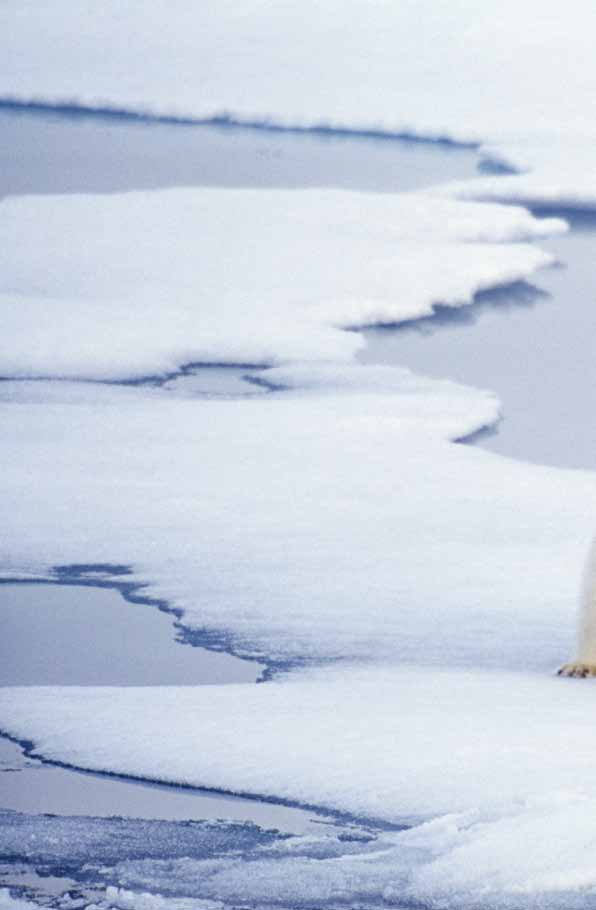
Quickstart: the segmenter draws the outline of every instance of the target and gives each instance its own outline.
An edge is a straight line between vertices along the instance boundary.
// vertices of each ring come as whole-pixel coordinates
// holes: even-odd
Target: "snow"
[[[500,419],[500,404],[492,393],[416,376],[406,369],[356,365],[351,358],[361,339],[345,327],[415,318],[440,302],[463,306],[478,289],[528,276],[550,258],[528,242],[565,228],[559,220],[538,221],[522,209],[443,198],[436,192],[386,196],[330,191],[179,190],[109,196],[17,198],[0,208],[3,298],[7,312],[2,373],[25,378],[0,382],[4,461],[0,489],[4,508],[2,564],[4,578],[56,578],[60,564],[126,565],[146,596],[166,600],[189,629],[220,634],[232,648],[286,668],[276,681],[257,686],[106,688],[7,688],[0,690],[0,729],[34,743],[42,756],[81,767],[306,803],[391,823],[429,821],[410,832],[380,834],[375,852],[363,846],[316,861],[295,849],[251,863],[251,876],[237,860],[168,860],[168,871],[123,862],[118,881],[135,895],[111,893],[98,906],[159,907],[164,876],[192,886],[202,900],[255,899],[402,899],[472,903],[494,882],[486,903],[517,893],[566,895],[592,885],[582,845],[594,843],[590,810],[596,798],[596,773],[592,770],[591,690],[550,678],[555,666],[570,655],[577,580],[592,529],[595,476],[508,461],[456,442]],[[26,379],[30,376],[118,379],[167,372],[191,361],[277,363],[259,374],[268,391],[254,396],[207,398],[178,380],[156,387]],[[566,866],[553,865],[552,848],[540,835],[548,823],[564,829]],[[511,863],[511,830],[524,831],[536,846],[525,862]]]
[[[456,307],[470,303],[477,291],[526,278],[553,258],[526,242],[566,229],[560,219],[535,219],[522,208],[464,203],[419,194],[383,195],[328,190],[278,191],[212,189],[178,189],[165,191],[96,196],[23,197],[5,200],[0,207],[0,295],[5,343],[0,358],[1,376],[121,379],[172,372],[190,362],[271,364],[295,361],[347,361],[363,343],[357,334],[340,329],[377,322],[392,323],[430,313],[437,302]]]
[[[5,688],[0,691],[0,730],[33,743],[39,755],[74,766],[310,804],[389,823],[370,841],[344,843],[336,832],[268,844],[248,865],[239,856],[122,858],[98,908],[127,910],[215,910],[219,901],[324,905],[418,902],[433,907],[581,907],[593,901],[596,789],[593,685],[554,678],[553,671],[570,653],[581,565],[593,530],[594,475],[510,461],[457,442],[500,419],[501,405],[492,393],[416,376],[406,370],[354,365],[361,337],[349,329],[428,316],[435,305],[466,306],[478,291],[528,278],[553,259],[533,242],[566,229],[559,219],[542,220],[499,201],[594,209],[593,151],[594,5],[575,0],[559,8],[503,0],[495,17],[471,0],[287,4],[204,2],[36,4],[7,0],[0,9],[0,95],[20,100],[207,118],[227,110],[237,120],[378,130],[483,143],[483,155],[526,172],[392,196],[320,190],[183,189],[114,195],[12,198],[0,203],[0,302],[3,312],[0,397],[3,523],[1,564],[4,578],[57,579],[60,565],[126,565],[146,596],[166,600],[189,629],[223,636],[234,651],[266,660],[284,671],[263,685],[121,688]],[[268,391],[255,396],[207,398],[176,379],[157,389],[97,383],[171,374],[190,363],[255,364]],[[2,910],[28,910],[32,905],[1,891]]]
[[[566,813],[561,799],[560,811],[550,818],[538,809],[533,816],[533,824],[518,823],[517,828],[503,826],[499,838],[475,833],[474,820],[450,817],[437,823],[432,833],[425,829],[399,834],[384,833],[376,842],[351,855],[322,850],[308,854],[293,853],[291,842],[282,844],[277,857],[252,858],[249,876],[241,860],[215,861],[178,860],[173,863],[121,862],[116,868],[118,879],[131,888],[166,889],[174,879],[186,892],[223,900],[228,905],[241,898],[260,906],[286,906],[361,907],[418,905],[435,907],[462,906],[495,908],[529,906],[572,908],[589,905],[594,893],[593,837],[586,837],[585,812],[593,808],[586,801],[573,812],[571,797]],[[436,857],[438,843],[442,842],[449,859],[458,853],[458,840],[466,846],[459,850],[459,881],[449,880]],[[557,833],[546,829],[544,822],[562,823],[564,835],[577,820],[584,822],[573,832],[562,853],[557,851]],[[567,871],[557,880],[547,866],[550,859],[569,861]],[[511,860],[511,871],[500,879],[493,873],[500,862],[506,871],[504,860]],[[524,855],[531,870],[531,878],[524,879],[522,869]],[[539,849],[546,848],[541,869]],[[487,863],[488,851],[497,847]],[[482,842],[483,851],[472,849]],[[538,850],[527,847],[536,842]],[[504,839],[513,836],[508,845]],[[464,868],[465,859],[471,864]]]
[[[128,773],[279,796],[323,804],[392,821],[415,820],[425,813],[435,818],[408,831],[384,834],[374,849],[366,843],[354,846],[351,857],[308,859],[314,851],[310,838],[296,838],[246,876],[236,861],[211,864],[179,860],[183,877],[210,878],[204,896],[229,900],[240,891],[255,901],[299,895],[303,901],[314,888],[322,899],[341,886],[353,896],[363,884],[377,893],[393,887],[396,900],[449,901],[449,905],[517,905],[538,892],[566,907],[570,896],[596,887],[593,852],[596,845],[593,689],[588,685],[526,674],[462,672],[358,666],[295,673],[288,679],[259,686],[196,688],[173,687],[118,690],[109,688],[7,689],[0,696],[2,723],[17,735],[33,736],[44,755],[83,766],[123,770]],[[148,885],[134,878],[134,869],[128,869],[128,886]]]
[[[360,656],[431,664],[496,665],[550,669],[567,655],[581,564],[592,530],[593,476],[524,465],[449,442],[496,421],[500,408],[495,396],[386,367],[311,367],[314,385],[329,384],[328,392],[291,390],[243,400],[177,398],[171,392],[89,384],[5,382],[0,387],[4,449],[9,454],[0,481],[4,507],[4,567],[9,576],[48,575],[56,564],[99,562],[132,565],[131,581],[149,582],[146,593],[184,611],[189,627],[226,630],[240,650],[278,660]],[[294,367],[271,374],[289,384]],[[347,392],[350,382],[368,389],[361,394]],[[458,629],[453,617],[466,616],[467,628]]]
[[[99,8],[90,0],[73,7],[63,0],[46,9],[9,0],[2,9],[2,93],[6,96],[58,100],[204,117],[225,111],[242,119],[268,118],[287,123],[326,123],[452,133],[467,138],[531,129],[544,131],[554,124],[589,131],[586,121],[593,68],[591,37],[595,23],[594,7],[585,0],[573,0],[563,8],[545,7],[536,0],[528,0],[522,11],[512,0],[500,3],[498,16],[488,15],[469,0],[446,6],[430,1],[397,4],[352,0],[348,8],[332,0],[322,5],[308,0],[297,9],[287,2],[273,7],[261,0],[248,0],[240,13],[232,2],[153,2],[149,10],[138,0],[123,8],[112,0]],[[556,61],[574,55],[561,80]]]
[[[376,861],[363,851],[317,866],[302,856],[252,869],[243,894],[306,894],[325,883],[322,894],[365,892],[459,903],[502,902],[510,895],[576,895],[593,886],[586,857],[595,837],[592,807],[596,798],[591,685],[557,679],[552,672],[569,655],[581,564],[593,526],[594,475],[518,463],[452,442],[499,417],[495,396],[391,368],[326,365],[265,370],[279,391],[240,400],[177,397],[175,391],[84,383],[6,382],[0,387],[4,450],[10,454],[0,480],[5,513],[3,563],[12,577],[50,577],[57,563],[127,563],[148,596],[166,598],[190,628],[224,630],[237,650],[283,661],[309,662],[265,684],[197,687],[4,689],[0,694],[0,729],[35,743],[40,755],[77,766],[291,800],[396,822],[429,820],[411,832],[387,834]],[[239,892],[242,868],[223,859],[211,885],[192,891],[208,900]],[[139,891],[161,889],[138,881],[132,872],[121,884]],[[514,832],[531,844],[512,862]],[[204,866],[174,872],[205,882]],[[560,835],[557,856],[544,832],[556,828]]]
[[[0,95],[14,99],[109,107],[133,111],[207,118],[224,114],[240,120],[304,126],[328,125],[490,143],[492,157],[541,173],[546,161],[543,185],[552,190],[552,168],[567,187],[584,187],[593,199],[593,147],[596,131],[591,113],[596,65],[593,52],[596,11],[590,0],[573,0],[561,6],[528,0],[521,6],[513,0],[503,0],[494,11],[469,0],[446,4],[430,0],[389,4],[386,0],[353,0],[349,3],[305,1],[299,5],[248,0],[240,10],[229,0],[208,0],[202,3],[154,1],[149,8],[139,0],[131,0],[124,8],[114,0],[98,5],[89,0],[74,5],[64,0],[45,5],[8,0],[0,12]],[[583,149],[583,162],[577,158],[577,149]]]
[[[537,802],[561,792],[595,800],[596,772],[592,758],[595,739],[590,718],[593,687],[563,683],[552,674],[462,671],[383,666],[348,666],[303,670],[267,684],[200,687],[10,687],[0,690],[1,725],[13,736],[33,740],[40,755],[95,770],[119,771],[132,776],[277,797],[398,823],[479,809],[499,824],[512,813],[535,812]],[[556,748],[552,731],[565,744],[582,742],[582,749]]]
[[[517,174],[481,177],[472,181],[453,182],[433,189],[439,195],[464,200],[497,201],[559,211],[595,212],[596,208],[595,174],[593,158],[593,144],[589,149],[579,148],[549,148],[545,151],[537,149],[532,158],[535,170]]]

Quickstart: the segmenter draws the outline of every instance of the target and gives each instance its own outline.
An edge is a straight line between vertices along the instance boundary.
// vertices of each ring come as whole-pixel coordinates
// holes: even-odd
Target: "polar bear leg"
[[[584,571],[577,634],[577,658],[571,662],[564,664],[558,671],[558,675],[564,677],[589,678],[596,677],[596,539],[590,548]]]

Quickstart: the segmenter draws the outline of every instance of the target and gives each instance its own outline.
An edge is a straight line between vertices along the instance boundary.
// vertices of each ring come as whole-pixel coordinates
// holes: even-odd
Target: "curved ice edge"
[[[252,371],[265,370],[273,366],[272,363],[259,361],[251,362],[238,362],[216,361],[192,361],[182,364],[176,369],[159,373],[149,373],[145,375],[115,378],[106,378],[90,376],[50,375],[0,375],[0,382],[49,382],[47,381],[98,384],[108,386],[143,387],[160,388],[174,380],[192,376],[197,369],[243,369]],[[251,375],[241,376],[241,379],[251,384]],[[229,398],[229,393],[224,394]]]
[[[513,206],[519,206],[526,209],[537,218],[544,218],[555,217],[568,221],[570,230],[581,228],[584,224],[593,228],[595,224],[596,214],[596,198],[573,198],[562,193],[559,199],[549,199],[548,194],[539,192],[532,194],[520,187],[519,193],[510,189],[504,190],[502,197],[498,194],[484,195],[480,193],[469,201],[487,202]],[[508,176],[518,176],[514,174]]]
[[[28,584],[62,586],[91,587],[117,590],[126,602],[150,606],[175,617],[173,624],[176,641],[183,645],[203,648],[207,650],[227,654],[241,660],[262,665],[262,670],[255,683],[267,682],[277,675],[295,669],[308,666],[311,662],[297,659],[292,661],[271,659],[257,650],[250,650],[237,644],[232,634],[224,629],[208,628],[195,629],[185,626],[183,622],[184,610],[171,606],[166,599],[139,593],[149,586],[149,582],[122,580],[133,573],[132,567],[126,565],[105,563],[87,563],[54,566],[48,575],[25,576],[21,574],[13,577],[5,574],[0,578],[0,586],[10,584]]]
[[[526,278],[494,283],[475,292],[470,299],[456,305],[443,303],[439,300],[432,304],[432,312],[405,318],[396,322],[379,322],[342,327],[343,331],[355,333],[378,329],[402,331],[416,328],[425,324],[431,325],[447,319],[470,319],[486,306],[497,307],[506,305],[524,305],[548,294]],[[260,361],[248,362],[207,361],[192,361],[182,364],[176,369],[167,372],[116,378],[107,378],[88,376],[33,375],[29,376],[0,374],[0,382],[63,382],[122,387],[160,388],[169,382],[191,376],[196,370],[214,368],[243,369],[253,371],[241,377],[247,384],[272,392],[282,392],[287,390],[287,386],[268,380],[267,371],[281,365],[277,363]],[[554,258],[539,269],[556,267],[560,264]],[[351,361],[350,365],[357,365],[355,361]],[[260,375],[255,375],[256,371],[260,371]]]
[[[467,445],[472,445],[481,444],[486,440],[494,437],[498,435],[500,423],[504,420],[504,416],[501,412],[494,420],[476,428],[470,432],[451,440],[454,444]]]
[[[352,826],[368,829],[372,832],[381,831],[400,831],[409,829],[415,822],[410,820],[398,823],[393,823],[382,819],[354,814],[326,806],[258,793],[205,786],[197,786],[172,780],[146,777],[137,775],[81,766],[56,759],[51,759],[36,751],[36,747],[34,741],[16,737],[0,727],[0,736],[20,747],[25,757],[37,760],[46,765],[63,769],[89,776],[142,784],[155,788],[165,788],[169,790],[182,790],[199,794],[238,798],[254,802],[281,806],[313,813],[322,824],[331,822],[348,827]]]
[[[148,586],[148,582],[124,581],[134,572],[130,566],[117,563],[78,563],[53,566],[48,576],[4,576],[0,578],[0,585],[12,584],[64,585],[116,589],[127,602],[151,606],[176,617],[174,625],[179,643],[230,654],[240,659],[265,664],[256,684],[267,682],[279,675],[315,664],[319,666],[336,662],[331,659],[312,661],[305,658],[281,661],[235,647],[233,634],[215,629],[196,630],[183,625],[184,610],[170,606],[167,600],[138,593]],[[358,815],[333,808],[270,795],[188,784],[175,781],[81,766],[56,759],[49,759],[36,750],[35,741],[18,738],[0,727],[0,736],[18,745],[26,757],[36,759],[47,765],[89,775],[144,784],[152,787],[184,790],[206,795],[235,797],[256,802],[293,808],[314,813],[322,824],[331,822],[344,826],[355,826],[373,831],[401,831],[416,823],[410,820],[392,823],[382,819]]]
[[[560,202],[538,202],[530,197],[525,198],[522,196],[519,202],[504,202],[508,204],[521,205],[529,210],[534,217],[541,218],[558,217],[568,222],[570,231],[585,229],[595,230],[596,226],[596,199],[592,201],[586,200],[578,200],[574,202],[562,196]]]
[[[234,129],[246,129],[279,133],[301,134],[396,141],[418,144],[431,144],[454,149],[479,149],[482,142],[455,138],[445,134],[428,134],[411,129],[391,129],[373,125],[353,126],[320,122],[307,125],[287,123],[276,117],[260,116],[248,117],[225,111],[215,112],[209,116],[199,117],[185,114],[152,112],[148,109],[123,107],[106,102],[97,104],[69,99],[44,100],[37,98],[22,98],[10,95],[0,95],[0,111],[36,114],[49,114],[74,118],[85,117],[122,122],[163,124],[177,126],[212,126]]]

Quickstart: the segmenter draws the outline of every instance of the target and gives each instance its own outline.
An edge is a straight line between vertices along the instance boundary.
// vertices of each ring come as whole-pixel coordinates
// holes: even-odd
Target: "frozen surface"
[[[230,900],[241,894],[253,904],[316,900],[332,903],[366,898],[364,906],[382,900],[448,901],[448,905],[519,906],[537,897],[558,907],[579,905],[596,883],[592,854],[596,845],[593,698],[593,687],[523,674],[448,672],[356,667],[298,674],[291,680],[247,688],[242,703],[229,686],[210,694],[199,688],[121,690],[87,689],[5,690],[2,694],[2,722],[36,736],[41,750],[80,762],[120,765],[139,773],[205,779],[327,803],[362,813],[367,811],[392,821],[423,813],[435,819],[404,832],[383,833],[378,840],[342,844],[335,834],[285,842],[246,871],[246,858],[227,857],[216,863],[171,857],[161,861],[127,860],[125,846],[120,848],[117,881],[130,888]],[[215,746],[209,754],[196,747],[207,738]],[[137,736],[130,731],[130,717],[136,718]],[[38,838],[31,849],[44,850]],[[582,742],[581,750],[567,747]]]
[[[436,670],[376,665],[298,671],[283,680],[247,687],[149,687],[122,689],[99,687],[4,688],[0,692],[1,725],[13,735],[34,740],[39,753],[49,758],[138,776],[298,800],[395,823],[442,814],[480,809],[498,814],[568,790],[591,798],[596,786],[590,713],[594,695],[591,685],[565,684],[554,676],[499,672]],[[583,741],[582,752],[557,747],[553,731],[565,743]]]
[[[584,0],[574,0],[564,8],[546,10],[537,0],[529,0],[522,11],[512,0],[500,4],[498,17],[488,15],[469,0],[444,6],[425,0],[417,5],[352,2],[348,12],[334,0],[322,6],[310,0],[297,9],[287,4],[272,8],[258,0],[247,1],[241,15],[232,2],[155,2],[149,11],[137,0],[123,10],[113,1],[99,9],[89,0],[74,8],[64,0],[42,9],[10,1],[2,9],[2,93],[19,97],[69,101],[205,117],[226,111],[243,118],[265,118],[294,123],[332,123],[425,131],[488,139],[521,130],[564,126],[586,132],[586,101],[591,101],[590,80],[594,74],[590,40],[596,23],[593,6]],[[573,60],[563,81],[552,62],[559,57]]]
[[[359,895],[366,899],[361,906],[378,905],[383,876],[366,874],[366,854],[378,865],[384,851],[392,847],[392,839],[359,829],[339,832],[323,828],[307,837],[289,838],[247,826],[204,824],[177,825],[117,820],[31,819],[6,813],[0,815],[0,842],[4,855],[14,864],[8,868],[12,882],[28,877],[31,883],[28,893],[43,892],[46,880],[53,888],[61,877],[73,900],[85,895],[87,905],[91,899],[102,907],[117,907],[123,910],[192,910],[205,907],[298,906],[315,902],[316,906],[344,906]],[[358,872],[358,854],[364,854],[364,871]],[[73,906],[67,901],[53,906]]]
[[[35,743],[39,754],[74,765],[304,802],[395,822],[430,819],[415,832],[387,835],[386,851],[318,864],[301,856],[249,867],[227,860],[215,871],[179,862],[125,867],[117,879],[123,888],[163,893],[167,877],[188,895],[229,900],[241,892],[253,901],[325,898],[407,899],[497,903],[539,893],[561,903],[593,886],[585,858],[594,838],[593,690],[589,684],[557,681],[550,673],[570,653],[577,581],[593,523],[594,475],[523,465],[451,441],[496,420],[499,406],[494,396],[387,367],[281,367],[264,373],[278,390],[255,400],[178,399],[165,390],[44,382],[3,383],[1,416],[6,452],[17,452],[2,471],[7,574],[51,577],[57,563],[125,562],[150,596],[166,598],[190,628],[227,631],[233,648],[285,663],[342,660],[333,667],[301,669],[259,686],[4,689],[0,695],[0,728]],[[524,833],[524,862],[511,849],[514,831]],[[556,857],[545,830],[560,832]]]
[[[36,817],[10,811],[0,811],[0,848],[4,860],[20,860],[43,867],[50,864],[61,864],[64,871],[71,875],[79,871],[85,862],[92,860],[95,864],[115,864],[124,859],[128,861],[158,859],[168,855],[171,860],[180,858],[206,859],[211,856],[228,852],[245,851],[249,854],[256,849],[291,838],[272,829],[267,831],[249,823],[244,824],[218,821],[209,822],[190,820],[184,825],[174,821],[133,819],[114,816],[109,819],[69,817],[58,818],[50,816]],[[328,829],[322,824],[319,834],[323,835]],[[331,827],[328,831],[332,837],[335,829]],[[316,838],[312,831],[309,837]]]
[[[4,452],[9,454],[0,481],[4,506],[5,577],[52,577],[56,564],[119,563],[132,566],[130,581],[148,582],[146,593],[184,611],[183,623],[199,630],[223,630],[235,649],[279,661],[358,656],[432,664],[550,668],[567,652],[581,562],[591,534],[594,480],[590,475],[530,467],[447,442],[495,422],[500,410],[494,396],[382,366],[269,370],[268,375],[276,385],[303,384],[308,373],[312,388],[273,393],[257,400],[177,399],[163,391],[62,383],[2,383]],[[467,616],[463,631],[453,617]]]
[[[478,182],[462,181],[438,188],[439,194],[462,199],[495,200],[512,203],[519,203],[534,207],[566,209],[580,211],[596,211],[596,191],[594,183],[594,163],[593,140],[586,141],[572,134],[562,142],[531,141],[523,151],[513,144],[508,154],[503,150],[496,156],[519,166],[520,173],[510,174],[481,178]],[[487,156],[490,161],[492,152],[487,149]]]
[[[230,0],[192,4],[185,0],[153,2],[150,10],[139,0],[127,4],[125,10],[114,0],[99,7],[89,0],[74,7],[66,0],[41,7],[12,0],[3,4],[0,22],[1,95],[20,99],[186,115],[200,119],[222,114],[245,120],[304,125],[327,124],[488,142],[491,159],[536,169],[535,192],[594,199],[592,150],[596,131],[591,115],[596,68],[592,43],[596,25],[596,12],[590,0],[579,0],[546,9],[540,0],[528,0],[522,7],[514,0],[505,0],[492,11],[470,0],[440,5],[434,0],[389,4],[381,0],[354,0],[347,7],[335,0],[322,4],[309,0],[298,7],[248,0],[240,12]]]
[[[0,374],[26,381],[1,383],[3,571],[8,578],[59,578],[58,566],[97,563],[131,566],[130,578],[179,611],[190,632],[220,637],[236,652],[260,656],[285,673],[260,686],[2,689],[0,728],[35,743],[39,754],[74,765],[309,803],[416,827],[347,841],[334,832],[247,846],[242,825],[240,854],[139,856],[121,851],[93,874],[102,877],[98,906],[134,910],[249,905],[349,907],[414,902],[437,907],[588,906],[594,902],[595,789],[593,686],[551,678],[553,668],[571,654],[577,582],[593,524],[595,475],[518,464],[453,442],[494,424],[501,410],[494,395],[388,368],[348,366],[362,342],[350,328],[405,320],[471,302],[478,291],[525,279],[551,258],[528,243],[563,229],[561,222],[540,222],[522,210],[472,201],[480,197],[592,205],[593,7],[578,0],[557,11],[505,1],[496,18],[467,0],[453,4],[380,2],[275,7],[253,0],[240,12],[230,4],[68,5],[40,8],[9,1],[0,13],[1,93],[207,117],[225,108],[237,117],[309,125],[316,122],[487,141],[487,159],[534,170],[511,180],[389,197],[338,191],[174,190],[113,196],[8,199],[0,208],[0,235],[4,346]],[[27,382],[27,377],[124,379],[167,373],[196,362],[277,364],[265,374],[271,393],[234,401],[182,395],[179,381],[162,389],[120,388],[87,383]],[[49,843],[48,870],[59,876],[60,851],[79,849],[75,821],[19,817],[30,848]],[[82,830],[109,844],[115,821],[83,821]]]
[[[367,330],[367,346],[357,354],[363,362],[388,362],[431,375],[498,390],[505,412],[497,433],[483,436],[482,444],[494,451],[540,463],[592,469],[596,451],[596,423],[585,419],[596,384],[596,370],[591,341],[596,331],[595,274],[593,267],[594,217],[564,210],[573,230],[543,243],[566,267],[544,270],[532,280],[551,296],[538,294],[524,284],[482,293],[471,308],[448,309],[398,327]],[[472,176],[477,155],[473,150],[394,140],[288,133],[227,126],[182,126],[89,116],[0,111],[0,195],[74,190],[101,192],[184,182],[306,186],[336,182],[357,189],[399,190],[457,176]],[[248,368],[209,366],[171,381],[168,386],[178,394],[255,394],[259,388],[242,380]],[[494,183],[505,194],[508,178]],[[482,177],[477,186],[487,187]]]
[[[458,202],[417,193],[388,196],[329,190],[264,191],[203,188],[104,196],[20,197],[5,200],[0,207],[0,296],[5,344],[0,359],[0,375],[119,379],[172,371],[187,363],[270,363],[350,359],[362,343],[360,337],[341,328],[411,319],[431,312],[437,302],[456,307],[470,302],[477,291],[525,278],[550,261],[549,255],[524,242],[564,230],[565,223],[556,219],[537,220],[521,208]]]

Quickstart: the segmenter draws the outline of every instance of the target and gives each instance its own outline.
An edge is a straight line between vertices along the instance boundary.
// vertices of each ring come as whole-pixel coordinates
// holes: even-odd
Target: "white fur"
[[[577,634],[577,657],[575,661],[564,665],[558,671],[559,675],[575,677],[596,677],[596,538],[590,548],[586,562],[583,576]]]
[[[582,586],[580,612],[578,624],[578,659],[585,663],[596,664],[596,539],[591,546],[586,563]]]

